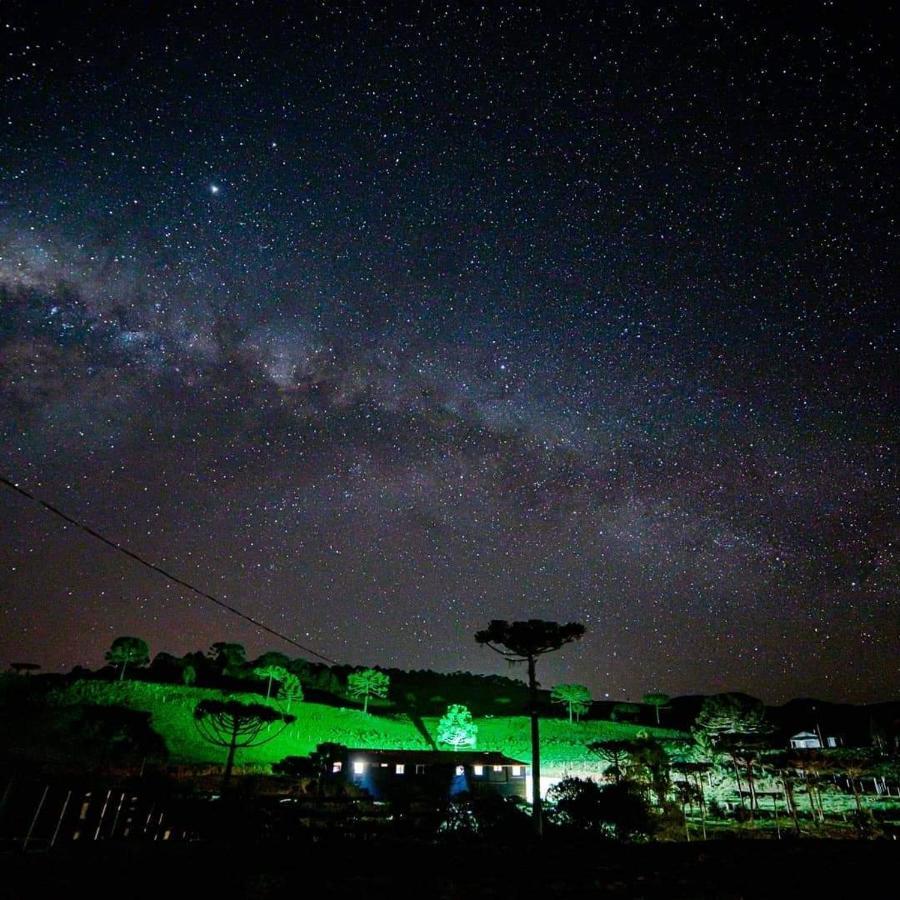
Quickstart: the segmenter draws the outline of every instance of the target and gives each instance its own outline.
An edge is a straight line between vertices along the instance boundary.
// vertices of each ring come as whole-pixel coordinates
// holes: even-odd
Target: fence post
[[[70,788],[67,793],[49,846],[52,848],[55,844],[72,794],[72,790]]]
[[[49,791],[49,784],[45,786],[45,787],[31,822],[27,833],[23,841],[22,850],[26,850],[31,838],[48,793]]]

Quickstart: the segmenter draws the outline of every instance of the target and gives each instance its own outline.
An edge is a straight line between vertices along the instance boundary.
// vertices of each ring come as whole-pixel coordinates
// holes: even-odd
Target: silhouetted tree
[[[59,728],[55,742],[64,752],[70,763],[76,761],[79,766],[103,769],[110,765],[127,766],[136,768],[148,759],[157,762],[163,761],[167,755],[165,741],[151,727],[151,713],[118,706],[88,705],[58,711],[54,728]]]
[[[221,674],[231,677],[240,677],[246,664],[246,651],[242,644],[223,642],[216,642],[210,647],[209,656]]]
[[[669,774],[670,760],[664,747],[650,736],[639,736],[629,744],[627,770],[629,780],[656,795],[657,803],[661,808],[665,805],[670,782]]]
[[[237,749],[263,745],[277,737],[286,726],[295,720],[294,716],[283,713],[271,707],[260,704],[247,704],[232,700],[226,701],[207,699],[200,702],[195,709],[194,720],[202,737],[210,743],[228,749],[222,784],[224,791],[229,785]],[[272,732],[271,726],[277,722],[282,727]]]
[[[41,665],[29,662],[14,662],[10,664],[11,670],[18,675],[27,675],[40,669]]]
[[[622,702],[614,704],[611,714],[612,721],[634,721],[639,717],[641,710],[639,705],[629,702]]]
[[[708,737],[714,747],[718,747],[725,736],[742,736],[761,735],[771,730],[765,720],[765,708],[762,701],[744,694],[734,693],[724,693],[705,698],[694,724],[694,729],[703,733]]]
[[[552,808],[552,820],[558,825],[577,830],[589,831],[602,830],[604,824],[601,808],[601,788],[594,780],[566,777],[549,789],[547,799]]]
[[[318,744],[315,750],[307,756],[291,756],[273,764],[272,769],[274,774],[300,779],[307,779],[314,782],[317,795],[321,796],[323,792],[323,784],[334,771],[335,764],[343,760],[347,752],[346,746],[335,743],[326,742]]]
[[[644,704],[654,707],[655,712],[656,722],[658,726],[661,724],[660,717],[661,710],[667,707],[671,699],[670,695],[660,692],[650,692],[644,695],[643,700]]]
[[[253,661],[251,665],[254,669],[275,666],[290,670],[292,663],[291,659],[285,654],[277,651],[266,651]]]
[[[629,739],[597,741],[588,744],[587,749],[598,756],[610,765],[603,774],[611,773],[615,782],[621,781],[625,775],[626,767],[632,743]]]
[[[682,798],[690,802],[692,807],[695,799],[700,810],[702,834],[703,839],[707,840],[706,819],[706,800],[703,780],[710,768],[710,764],[706,762],[679,761],[672,764],[672,770],[684,776],[685,782],[689,789]],[[687,822],[684,827],[687,829]]]
[[[122,636],[115,639],[105,655],[106,661],[116,665],[121,665],[119,680],[123,680],[126,668],[129,663],[136,665],[143,665],[149,662],[149,646],[143,639],[129,636]]]
[[[558,684],[551,691],[551,701],[567,707],[569,722],[573,723],[573,714],[576,718],[589,709],[591,701],[590,691],[585,685],[577,684]]]
[[[363,711],[367,713],[368,705],[370,696],[381,698],[387,697],[390,681],[389,676],[372,668],[350,673],[347,678],[347,691],[350,696],[358,700],[363,699]]]
[[[537,657],[558,650],[567,643],[580,639],[586,630],[580,623],[561,624],[554,622],[535,620],[510,622],[503,620],[492,620],[487,629],[477,632],[475,636],[476,642],[486,645],[510,661],[527,663],[530,705],[532,756],[533,817],[536,834],[541,835],[543,831],[542,814],[542,801],[540,793],[540,755],[537,681],[535,671]]]
[[[530,818],[523,809],[524,804],[520,797],[502,797],[492,791],[477,791],[473,793],[466,792],[453,796],[447,806],[445,816],[438,829],[441,833],[459,836],[478,836],[508,844],[526,837],[531,827]]]
[[[554,817],[559,825],[577,830],[603,832],[620,840],[649,835],[654,831],[653,819],[646,801],[626,782],[601,786],[592,781],[569,777],[559,782],[548,793],[548,799],[554,806]]]

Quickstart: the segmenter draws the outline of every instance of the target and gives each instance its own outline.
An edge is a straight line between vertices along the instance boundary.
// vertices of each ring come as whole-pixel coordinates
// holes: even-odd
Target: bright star
[[[209,184],[209,191],[213,196],[218,195],[221,191],[221,187],[216,184]]]

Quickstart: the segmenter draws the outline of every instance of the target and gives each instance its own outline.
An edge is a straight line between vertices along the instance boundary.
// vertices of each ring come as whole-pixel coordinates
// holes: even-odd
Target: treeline
[[[207,651],[195,650],[180,656],[163,651],[150,658],[146,643],[136,638],[118,638],[106,656],[108,665],[95,670],[77,666],[70,675],[77,678],[130,679],[163,684],[176,684],[266,694],[267,678],[262,673],[274,668],[285,670],[299,679],[305,699],[339,705],[359,705],[347,694],[348,677],[359,668],[348,665],[332,666],[302,658],[292,658],[278,651],[268,651],[250,658],[242,644],[216,641]],[[527,711],[528,691],[523,681],[496,675],[482,675],[461,671],[446,673],[429,670],[405,670],[397,668],[374,667],[389,677],[389,689],[386,698],[373,700],[373,707],[388,706],[417,715],[440,715],[452,704],[465,704],[476,715],[518,715]],[[34,671],[37,666],[22,670],[23,664],[18,664],[20,671]]]

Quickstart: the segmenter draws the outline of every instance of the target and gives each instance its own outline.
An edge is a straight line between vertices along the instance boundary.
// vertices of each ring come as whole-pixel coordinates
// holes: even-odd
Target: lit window
[[[400,775],[405,774],[405,764],[401,763],[397,763],[395,767],[395,773]]]
[[[354,761],[353,766],[353,770],[355,774],[363,774],[365,770],[365,763],[362,761]]]
[[[384,768],[388,767],[389,764],[386,762],[382,762],[380,765],[380,767]]]
[[[415,764],[415,772],[417,775],[424,774],[425,770],[425,764]]]
[[[494,765],[493,767],[493,771],[496,772],[502,772],[503,768],[501,765]]]
[[[483,765],[475,765],[473,768],[474,776],[482,776],[484,768]]]
[[[525,766],[518,766],[514,768],[514,774],[520,776],[525,776]]]
[[[342,761],[334,761],[332,764],[332,773],[340,773],[342,770]]]
[[[464,766],[460,765],[456,765],[456,776],[460,776],[464,774]]]

